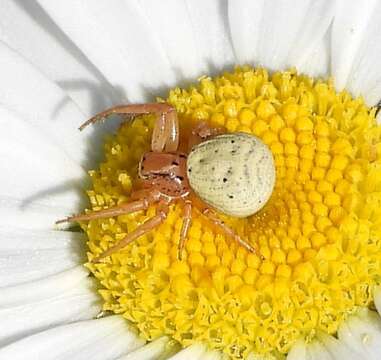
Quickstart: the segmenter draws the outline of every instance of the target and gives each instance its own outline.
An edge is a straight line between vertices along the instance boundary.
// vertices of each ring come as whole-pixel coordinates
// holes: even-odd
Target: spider
[[[179,152],[179,125],[176,109],[167,103],[149,103],[117,106],[104,111],[87,120],[79,129],[82,130],[87,126],[115,114],[131,116],[142,114],[155,114],[155,121],[151,143],[151,150],[142,155],[138,168],[138,188],[131,193],[131,201],[103,210],[75,215],[59,221],[56,223],[86,221],[117,216],[148,209],[151,205],[156,204],[156,215],[150,218],[127,235],[122,240],[91,261],[96,262],[122,249],[135,240],[163,223],[168,215],[170,205],[179,201],[183,203],[183,220],[178,247],[178,257],[180,261],[192,220],[192,208],[195,207],[227,236],[231,238],[252,253],[257,252],[254,246],[244,240],[219,218],[215,210],[219,210],[226,214],[241,217],[250,215],[262,207],[269,197],[274,185],[275,174],[271,154],[265,145],[254,136],[240,133],[226,134],[225,128],[208,126],[206,122],[200,122],[191,130],[188,142],[188,153]],[[267,181],[262,182],[267,186],[266,191],[257,191],[262,189],[257,183],[253,192],[246,192],[250,179],[243,180],[239,174],[248,173],[248,162],[254,152],[256,168],[260,168],[265,159],[267,173],[257,171],[255,176],[264,174]],[[234,202],[235,193],[240,194]],[[228,195],[225,194],[224,189],[228,189]],[[235,181],[239,175],[241,181]],[[229,189],[227,182],[232,184]],[[242,155],[245,159],[242,164]]]

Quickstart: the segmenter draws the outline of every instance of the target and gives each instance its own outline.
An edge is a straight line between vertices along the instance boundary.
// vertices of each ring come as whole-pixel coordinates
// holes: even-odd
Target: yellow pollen
[[[165,223],[110,257],[102,264],[86,264],[99,280],[105,310],[121,314],[135,325],[142,337],[150,340],[166,335],[185,346],[200,341],[237,359],[246,358],[251,352],[268,353],[281,360],[299,337],[308,339],[317,331],[334,333],[342,321],[358,307],[372,305],[372,288],[381,282],[381,161],[380,130],[375,121],[375,110],[367,107],[361,98],[354,99],[346,92],[336,93],[331,81],[326,82],[299,75],[295,71],[277,72],[271,75],[265,70],[244,66],[215,78],[203,77],[195,87],[171,90],[167,101],[177,109],[180,121],[180,131],[183,135],[196,122],[205,121],[218,126],[225,126],[228,131],[242,131],[258,135],[273,151],[278,179],[272,197],[260,212],[248,218],[240,219],[220,215],[239,235],[257,247],[261,256],[250,253],[230,239],[225,237],[195,211],[182,261],[176,257],[182,221],[182,205],[173,204]],[[105,159],[98,169],[90,172],[93,185],[88,194],[92,210],[97,210],[127,201],[133,185],[137,178],[137,165],[142,154],[149,150],[154,118],[148,114],[126,123],[105,143]],[[106,250],[155,213],[154,205],[149,210],[110,219],[95,220],[81,224],[89,237],[89,260]]]

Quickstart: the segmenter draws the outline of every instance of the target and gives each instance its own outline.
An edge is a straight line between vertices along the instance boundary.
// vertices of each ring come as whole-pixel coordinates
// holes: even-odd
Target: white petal
[[[360,354],[364,357],[366,357],[367,353],[363,347],[361,341],[357,337],[348,326],[348,322],[352,319],[348,319],[347,321],[340,325],[340,327],[338,331],[338,336],[339,340],[351,349],[356,352]]]
[[[138,338],[129,328],[126,320],[119,316],[111,316],[101,319],[85,321],[59,327],[33,335],[10,345],[0,350],[0,359],[25,359],[26,353],[28,359],[61,360],[69,359],[73,360],[78,359],[105,360],[114,359],[123,353],[130,351],[144,344],[143,340]]]
[[[4,174],[0,181],[0,195],[14,197],[24,201],[25,208],[34,201],[44,204],[64,208],[72,211],[77,210],[82,205],[80,200],[84,192],[80,190],[80,185],[84,183],[86,175],[81,166],[69,158],[61,149],[29,123],[18,117],[13,113],[0,106],[0,126],[7,131],[0,131],[0,156],[7,160],[0,162],[0,173]]]
[[[311,1],[300,0],[294,1],[291,6],[289,1],[285,0],[279,1],[264,1],[261,8],[260,3],[250,5],[249,9],[255,12],[253,20],[244,18],[251,15],[244,15],[243,20],[251,21],[255,22],[255,26],[243,25],[239,25],[239,17],[246,8],[239,10],[233,10],[234,6],[241,6],[241,3],[231,2],[229,9],[233,37],[233,41],[236,40],[241,32],[250,31],[251,35],[243,35],[245,40],[243,42],[239,41],[234,46],[241,49],[245,46],[252,46],[255,50],[250,61],[271,69],[272,70],[279,70],[293,66],[301,66],[317,46],[326,33],[333,16],[333,6],[331,0],[317,1],[309,0]],[[248,53],[244,51],[244,60],[247,61]],[[250,36],[252,36],[252,45],[250,42]]]
[[[164,355],[169,355],[168,350],[168,337],[162,337],[151,342],[146,345],[139,348],[117,359],[120,360],[153,360],[160,359],[168,357]]]
[[[194,360],[203,359],[203,357],[206,353],[206,349],[204,345],[198,344],[194,344],[177,353],[177,354],[167,359],[176,360]]]
[[[85,243],[83,234],[66,231],[51,231],[25,230],[5,228],[0,228],[0,269],[0,288],[7,286],[19,284],[29,281],[40,279],[67,270],[76,266],[85,261],[84,243]]]
[[[7,227],[25,229],[54,229],[56,220],[65,218],[72,211],[68,208],[42,204],[37,201],[33,201],[26,204],[24,200],[17,199],[10,197],[0,196],[0,227]]]
[[[25,305],[51,297],[58,296],[65,291],[69,291],[74,288],[79,284],[84,282],[88,275],[88,271],[82,266],[78,266],[74,268],[45,278],[44,279],[14,286],[0,288],[0,308],[12,307],[21,305]]]
[[[368,22],[367,21],[365,32],[355,57],[348,81],[347,87],[351,92],[357,96],[360,95],[364,96],[367,104],[373,106],[381,99],[381,59],[380,55],[381,51],[381,29],[379,25],[379,20],[381,16],[381,4],[378,0],[375,7],[371,11],[371,16]]]
[[[187,0],[187,6],[189,13],[198,48],[200,49],[200,55],[203,62],[207,65],[208,73],[214,73],[219,72],[223,69],[233,65],[236,62],[230,40],[230,36],[228,24],[227,9],[226,3],[219,0]]]
[[[271,354],[259,355],[260,354],[250,353],[247,358],[247,360],[275,360],[278,358]]]
[[[326,35],[321,39],[312,52],[305,60],[305,61],[298,66],[298,71],[309,75],[315,77],[320,77],[325,79],[329,77],[330,51],[330,33],[331,32],[327,31]]]
[[[220,352],[216,350],[212,351],[212,350],[207,349],[205,354],[200,357],[200,359],[205,360],[219,360],[225,358],[223,354]]]
[[[38,1],[57,24],[85,54],[93,64],[97,67],[113,86],[121,92],[125,89],[125,96],[131,102],[141,102],[154,94],[147,88],[161,86],[174,83],[175,78],[165,53],[159,42],[153,34],[147,21],[137,1],[132,0],[127,2],[120,0],[113,1],[112,6],[107,2],[79,1],[71,0],[57,4],[44,0]]]
[[[141,0],[140,3],[151,25],[151,31],[157,34],[163,47],[176,74],[177,80],[180,83],[184,78],[193,80],[207,70],[206,65],[202,60],[201,55],[201,50],[198,46],[196,36],[189,13],[187,3],[183,1],[171,0],[162,1],[150,0]]]
[[[374,293],[374,302],[378,312],[381,316],[381,287],[380,285],[376,287],[375,286]]]
[[[67,231],[41,230],[26,230],[18,228],[14,228],[7,226],[0,226],[0,235],[3,240],[0,243],[0,252],[15,251],[26,251],[38,249],[49,249],[53,250],[64,249],[72,249],[76,251],[77,248],[81,250],[85,240],[85,236],[83,233]]]
[[[258,30],[262,17],[264,0],[259,0],[255,1],[249,0],[230,0],[228,4],[229,23],[231,32],[232,41],[237,59],[240,64],[251,63],[258,61],[258,44],[260,35],[260,31]]]
[[[26,120],[44,136],[61,147],[70,158],[80,164],[83,164],[87,158],[87,150],[88,142],[94,138],[89,138],[90,131],[83,135],[77,130],[78,126],[86,119],[76,106],[58,86],[53,83],[39,72],[30,64],[18,54],[0,42],[0,103],[6,108],[16,113],[21,117]]]
[[[330,52],[328,46],[329,43],[327,34],[329,31],[329,27],[334,17],[335,1],[329,0],[325,0],[317,1],[311,0],[303,12],[299,12],[299,18],[297,13],[294,18],[289,18],[288,21],[293,22],[294,20],[300,23],[299,27],[296,30],[295,42],[288,43],[290,50],[287,61],[288,67],[296,66],[297,68],[302,67],[305,62],[308,62],[310,57],[316,54],[317,58],[321,60],[318,62],[315,67],[310,69],[308,73],[313,76],[320,73],[327,74],[329,69],[328,64],[328,60]],[[293,2],[292,8],[299,6],[301,4]],[[321,64],[324,64],[324,72]],[[303,4],[306,2],[302,0]]]
[[[375,360],[381,358],[381,323],[380,318],[377,313],[364,309],[357,315],[349,317],[340,327],[338,331],[338,336],[340,340],[346,343],[346,345],[356,351],[364,357],[370,360],[374,359]]]
[[[59,84],[80,107],[85,114],[89,116],[111,106],[112,103],[118,103],[122,100],[105,79],[74,44],[68,39],[38,4],[33,1],[21,2],[22,1],[3,0],[1,4],[0,31],[0,39],[23,56],[49,78]]]
[[[306,345],[303,340],[298,340],[292,347],[287,356],[287,360],[303,360],[307,359],[307,352]]]
[[[316,340],[307,345],[307,358],[310,360],[333,360],[332,356],[329,353],[324,347],[321,343]]]
[[[341,90],[346,86],[351,70],[355,56],[359,48],[372,13],[376,4],[377,0],[366,0],[361,2],[341,0],[337,0],[335,16],[332,26],[332,30],[331,51],[332,55],[331,60],[331,71],[334,78],[336,87]]]
[[[92,318],[98,314],[101,308],[99,297],[96,293],[95,284],[92,279],[88,278],[83,279],[72,271],[65,271],[71,275],[63,279],[63,276],[53,276],[47,279],[12,287],[0,289],[1,300],[0,315],[2,327],[0,334],[0,347],[37,332],[59,325]]]
[[[320,341],[331,355],[333,359],[357,360],[361,359],[361,355],[348,347],[346,344],[332,336],[324,333],[320,333],[318,337]]]

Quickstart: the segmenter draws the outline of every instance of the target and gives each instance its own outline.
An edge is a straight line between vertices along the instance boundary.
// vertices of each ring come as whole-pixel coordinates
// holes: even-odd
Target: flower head
[[[316,81],[291,71],[275,73],[271,76],[263,69],[242,67],[214,79],[202,78],[198,85],[185,90],[177,88],[169,94],[168,101],[178,109],[181,131],[189,122],[208,121],[213,125],[224,126],[230,131],[240,131],[255,134],[269,146],[275,158],[277,181],[272,198],[262,210],[249,218],[239,219],[225,216],[224,220],[240,235],[258,247],[259,255],[253,254],[221,234],[200,216],[193,221],[186,247],[186,257],[182,262],[178,260],[177,252],[182,220],[181,204],[173,208],[164,224],[111,257],[105,264],[93,264],[89,266],[102,285],[101,293],[105,303],[103,309],[119,313],[136,325],[142,335],[149,340],[166,334],[185,346],[203,341],[211,348],[222,350],[233,358],[245,358],[250,352],[285,354],[299,338],[307,339],[319,332],[334,334],[342,322],[360,306],[371,304],[374,285],[378,284],[381,267],[378,198],[380,149],[378,149],[380,130],[375,121],[375,110],[365,106],[362,99],[354,99],[346,92],[336,93],[331,83]],[[106,159],[98,171],[91,172],[94,186],[89,195],[93,210],[128,201],[132,183],[136,180],[136,164],[150,145],[152,117],[146,116],[124,124],[115,138],[110,139],[105,147]],[[98,255],[156,212],[153,205],[146,213],[123,215],[113,219],[93,220],[84,227],[89,237],[90,250]]]

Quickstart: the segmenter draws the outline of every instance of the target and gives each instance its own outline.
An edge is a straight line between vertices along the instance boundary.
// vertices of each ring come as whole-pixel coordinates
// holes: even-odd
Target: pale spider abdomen
[[[187,157],[187,172],[190,185],[199,197],[214,208],[228,215],[239,217],[244,217],[252,215],[261,209],[269,199],[273,190],[275,182],[275,168],[272,153],[264,143],[255,136],[243,133],[231,133],[217,136],[194,147]]]

